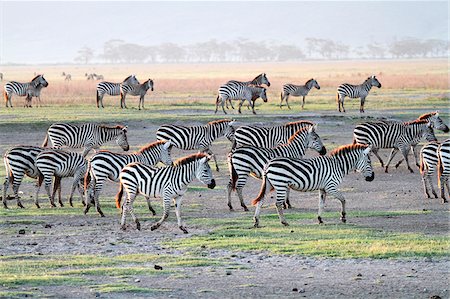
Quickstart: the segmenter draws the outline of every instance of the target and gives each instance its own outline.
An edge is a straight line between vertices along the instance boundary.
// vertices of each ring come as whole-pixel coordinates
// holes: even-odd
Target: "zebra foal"
[[[343,84],[338,87],[336,97],[339,112],[341,112],[341,106],[343,111],[345,113],[344,102],[345,97],[354,98],[360,98],[360,113],[364,113],[364,106],[365,100],[370,90],[374,86],[381,88],[381,84],[374,75],[367,78],[362,84],[358,85],[353,85],[346,83]]]
[[[105,143],[114,140],[125,151],[129,151],[129,145],[127,139],[127,127],[119,125],[111,127],[92,123],[88,123],[79,125],[75,125],[66,123],[55,123],[50,126],[47,132],[42,146],[45,147],[48,145],[49,138],[54,148],[58,149],[64,146],[75,148],[85,147],[82,156],[85,157],[91,149],[97,149]]]
[[[282,108],[283,104],[282,106],[283,101],[285,101],[288,108],[289,109],[291,109],[288,102],[289,96],[292,96],[297,97],[302,96],[302,109],[304,109],[305,99],[306,95],[308,95],[309,91],[314,87],[319,90],[320,90],[320,86],[316,80],[312,78],[305,83],[305,85],[301,85],[287,84],[283,85],[283,90],[280,96],[280,108]]]
[[[48,83],[45,79],[43,75],[36,75],[30,82],[24,83],[17,82],[15,81],[7,82],[4,87],[4,97],[6,108],[9,102],[9,107],[13,108],[12,104],[11,99],[14,94],[22,97],[26,97],[25,104],[26,107],[31,107],[31,97],[38,97],[39,103],[40,105],[40,92],[43,87],[47,87]]]
[[[96,94],[97,108],[104,108],[103,102],[103,98],[105,94],[107,94],[111,96],[117,96],[121,94],[121,85],[124,84],[139,84],[139,82],[135,76],[136,75],[131,75],[126,78],[120,83],[116,83],[108,82],[104,81],[97,84]]]
[[[284,216],[282,206],[286,199],[290,188],[294,190],[305,192],[319,190],[320,196],[318,215],[318,219],[319,223],[323,223],[321,215],[325,204],[326,195],[329,194],[338,199],[341,203],[341,221],[345,223],[346,221],[345,198],[338,188],[345,175],[354,170],[361,171],[366,181],[371,181],[375,178],[369,154],[372,147],[359,144],[353,144],[339,147],[331,152],[329,156],[321,156],[309,159],[279,158],[272,159],[264,168],[262,187],[259,194],[251,203],[256,206],[254,218],[254,226],[259,228],[259,218],[265,195],[273,188],[276,193],[276,206],[280,222],[287,227],[288,224]]]
[[[196,178],[212,190],[216,184],[211,169],[208,163],[210,157],[203,153],[197,153],[177,160],[173,165],[162,168],[156,168],[145,165],[141,163],[132,163],[123,168],[119,176],[120,180],[120,189],[116,197],[116,206],[120,209],[122,195],[125,189],[127,193],[127,198],[122,207],[121,228],[125,230],[126,214],[129,212],[136,224],[137,229],[140,230],[140,223],[133,210],[133,203],[136,197],[139,193],[147,197],[163,197],[164,210],[162,218],[151,226],[152,231],[158,228],[169,217],[170,203],[174,199],[178,226],[184,233],[188,233],[186,228],[181,219],[181,208],[182,196],[187,192],[187,185]]]
[[[128,154],[115,153],[108,151],[101,151],[93,155],[88,163],[88,167],[85,178],[86,204],[84,211],[85,215],[89,210],[91,200],[95,203],[96,210],[103,218],[104,215],[100,208],[99,201],[99,197],[104,185],[105,181],[108,180],[115,182],[119,182],[119,175],[121,170],[128,164],[135,162],[139,162],[150,166],[154,166],[160,161],[167,165],[172,165],[172,160],[170,154],[171,141],[156,141],[143,147],[136,152]],[[155,215],[155,212],[148,199],[148,206],[150,211]]]
[[[126,95],[129,94],[132,96],[139,96],[139,110],[141,110],[141,106],[142,104],[142,109],[144,109],[144,98],[146,94],[149,89],[152,91],[154,90],[153,84],[154,84],[152,79],[148,79],[148,80],[141,84],[121,84],[120,86],[121,104],[121,108],[127,108],[126,105],[125,98],[126,100]]]

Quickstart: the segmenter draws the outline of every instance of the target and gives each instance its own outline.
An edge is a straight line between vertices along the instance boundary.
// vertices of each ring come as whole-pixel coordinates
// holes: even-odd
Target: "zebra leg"
[[[245,211],[249,211],[247,207],[244,202],[243,193],[242,195],[243,187],[239,186],[237,188],[236,186],[236,191],[238,195],[240,202],[241,206],[244,210]],[[239,180],[237,184],[239,185]],[[245,181],[244,184],[245,186]]]
[[[283,226],[287,226],[289,225],[286,220],[284,215],[283,208],[283,203],[285,202],[288,188],[290,187],[286,186],[285,189],[277,189],[276,192],[276,207],[281,224],[285,225]]]
[[[25,208],[24,207],[21,202],[19,196],[18,192],[19,190],[20,182],[21,182],[23,178],[23,174],[22,177],[17,178],[19,179],[14,178],[13,186],[12,186],[15,199],[16,199],[17,206],[21,208]],[[7,209],[6,204],[6,197],[4,197],[4,205]]]
[[[235,109],[232,103],[232,100],[230,99],[228,99],[228,102],[233,110]],[[227,104],[226,108],[229,109]]]
[[[100,193],[98,189],[98,188],[96,188],[94,194],[94,202],[96,210],[99,214],[101,217],[105,217],[105,216],[100,207],[99,202],[99,197]],[[137,195],[134,195],[133,200],[134,202],[134,200]],[[98,190],[98,193],[97,191]]]
[[[244,100],[241,100],[239,103],[238,113],[241,114],[241,108],[243,104]]]
[[[318,216],[318,220],[319,224],[322,224],[323,222],[322,218],[321,214],[322,215],[325,204],[326,197],[326,193],[324,189],[320,189],[319,192],[320,199],[319,202]]]
[[[62,178],[58,176],[55,176],[53,186],[53,192],[52,197],[54,202],[54,200],[55,196],[58,191],[59,197],[59,201],[58,201],[61,207],[65,206],[64,205],[62,201],[61,194],[61,182]]]
[[[52,180],[51,176],[48,176],[44,177],[44,183],[45,189],[49,198],[50,203],[51,207],[56,207],[55,203],[54,202],[54,197],[52,197],[50,190],[51,185],[52,183],[51,178]]]
[[[360,113],[364,113],[365,112],[364,109],[365,98],[366,97],[360,99]]]
[[[151,231],[155,230],[160,227],[163,222],[168,218],[170,209],[170,197],[166,195],[164,195],[163,203],[164,207],[163,215],[161,219],[157,222],[152,225],[151,227]]]
[[[401,151],[405,160],[405,161],[407,165],[408,170],[412,173],[414,173],[413,169],[410,167],[409,162],[408,156],[410,147],[408,146],[406,147],[401,149]]]
[[[233,209],[231,201],[231,195],[233,190],[232,186],[233,182],[232,184],[232,179],[230,176],[230,179],[227,185],[227,204],[229,208],[230,211],[233,211]]]
[[[288,188],[286,194],[286,200],[284,204],[283,202],[283,208],[286,209],[286,208],[288,209],[292,209],[292,207],[289,199],[290,195],[290,188]]]
[[[221,104],[223,112],[225,113],[223,114],[227,114],[227,112],[226,112],[224,107],[225,105],[225,101],[227,100],[223,101],[225,100],[222,100]]]
[[[185,226],[186,225],[183,225],[181,218],[181,208],[182,196],[178,196],[174,198],[175,202],[175,210],[177,218],[178,227],[184,232],[182,233],[188,234],[188,232]]]
[[[388,173],[388,168],[390,163],[399,150],[397,149],[399,148],[393,148],[391,151],[390,155],[387,162],[385,166],[385,173]],[[409,168],[409,163],[408,166]]]
[[[420,167],[419,160],[420,162],[419,156],[419,152],[421,152],[417,150],[417,145],[411,145],[411,149],[415,159],[416,166],[420,168]]]
[[[254,217],[254,228],[259,228],[261,227],[259,223],[259,219],[261,210],[262,205],[263,207],[264,200],[265,198],[263,197],[258,203],[256,206]]]
[[[305,96],[303,96],[302,99],[302,106],[301,107],[303,111],[304,108],[305,100]]]
[[[8,171],[7,170],[7,175],[4,182],[3,187],[3,195],[2,199],[3,207],[6,209],[8,209],[7,202],[7,190],[9,186],[10,182],[10,175]]]
[[[153,217],[154,216],[156,215],[156,211],[153,208],[151,204],[150,198],[149,196],[145,196],[148,207],[148,208],[152,213]]]
[[[384,163],[380,156],[379,156],[378,152],[378,148],[373,148],[372,150],[372,154],[373,152],[374,154],[378,159],[381,165],[381,167],[384,167]]]
[[[86,146],[83,151],[82,154],[83,157],[87,157],[85,156],[90,152],[88,151],[92,150],[92,146]]]
[[[40,206],[38,202],[38,197],[41,185],[42,185],[43,180],[43,176],[39,175],[36,183],[36,188],[37,186],[36,190],[35,199],[35,204],[37,208],[40,208]]]
[[[78,185],[79,187],[79,182],[80,178],[75,175],[74,178],[72,185],[71,194],[70,192],[69,200],[69,204],[72,208],[73,206],[73,201],[72,203],[73,195],[74,193],[77,188]]]
[[[219,173],[219,168],[218,166],[216,157],[212,151],[208,148],[203,151],[203,152],[213,157],[215,164],[216,168],[216,172],[217,170]]]
[[[442,199],[442,203],[446,203],[447,201],[445,194],[445,189],[447,189],[447,191],[449,194],[450,196],[449,180],[448,176],[444,175],[441,175],[440,178],[440,188],[441,186],[440,194]]]
[[[249,107],[251,104],[252,108],[252,113],[255,114],[256,114],[255,109],[255,102],[252,103],[250,99],[249,102]]]
[[[329,194],[338,199],[341,203],[341,216],[340,220],[344,223],[346,223],[346,215],[345,204],[346,202],[344,197],[342,193],[336,189],[334,187],[333,189],[328,191]]]

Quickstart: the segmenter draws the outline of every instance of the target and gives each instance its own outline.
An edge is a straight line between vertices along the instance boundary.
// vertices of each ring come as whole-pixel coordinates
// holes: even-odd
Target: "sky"
[[[72,62],[78,50],[84,46],[94,49],[96,54],[101,54],[104,42],[113,39],[120,39],[126,42],[149,46],[169,42],[185,45],[215,39],[219,41],[229,41],[239,38],[246,38],[251,40],[295,44],[302,47],[305,38],[310,37],[330,39],[356,47],[372,42],[388,43],[396,39],[411,37],[422,39],[434,38],[448,41],[449,31],[449,1],[287,1],[243,2],[235,1],[220,2],[192,1],[175,2],[141,1],[132,2],[106,1],[74,1],[70,2],[20,1],[10,1],[0,0],[0,63],[55,63]]]

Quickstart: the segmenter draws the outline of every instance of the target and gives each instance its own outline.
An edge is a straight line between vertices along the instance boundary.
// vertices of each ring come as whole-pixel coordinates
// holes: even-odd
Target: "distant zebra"
[[[63,146],[74,148],[78,148],[85,147],[82,156],[85,157],[91,149],[97,149],[105,143],[115,139],[117,144],[125,151],[129,151],[129,145],[127,139],[127,127],[119,125],[111,127],[92,123],[88,123],[79,125],[75,125],[66,123],[56,123],[51,125],[47,131],[45,139],[42,146],[46,147],[48,143],[48,138],[52,142],[53,148],[59,149]]]
[[[157,140],[164,140],[171,141],[171,144],[175,147],[184,150],[197,150],[212,155],[214,159],[217,171],[219,171],[216,158],[212,151],[209,149],[214,140],[223,136],[230,140],[233,144],[234,140],[234,129],[232,126],[236,121],[225,119],[223,120],[212,121],[202,126],[188,126],[190,127],[175,125],[164,125],[159,128],[156,133]]]
[[[319,136],[315,131],[317,125],[301,129],[292,136],[287,143],[271,149],[254,146],[246,146],[238,148],[233,152],[228,155],[228,162],[230,173],[230,179],[227,186],[228,204],[229,209],[233,210],[231,203],[231,194],[234,189],[237,192],[241,206],[246,212],[248,209],[244,202],[242,192],[247,180],[248,176],[251,175],[256,178],[261,178],[264,167],[271,159],[278,157],[303,158],[308,147],[317,151],[322,155],[326,155],[326,150]],[[286,203],[290,206],[289,202]]]
[[[121,84],[139,84],[139,82],[135,76],[136,75],[131,75],[126,78],[120,83],[105,82],[101,82],[97,84],[96,96],[97,104],[97,108],[101,108],[100,107],[104,108],[103,102],[103,98],[105,94],[107,94],[111,96],[117,96],[121,94],[121,90],[120,88]]]
[[[109,179],[114,182],[119,182],[119,174],[123,167],[132,162],[139,162],[150,166],[154,166],[160,161],[167,165],[171,165],[172,163],[170,152],[171,143],[164,141],[156,141],[145,146],[136,152],[128,154],[121,154],[108,151],[101,151],[93,155],[88,164],[88,170],[85,179],[86,201],[85,214],[89,211],[91,201],[94,201],[97,212],[103,217],[105,217],[99,206],[99,197],[104,185],[105,181]],[[150,210],[155,216],[155,212],[151,206],[149,199],[148,200],[148,206]]]
[[[13,107],[11,101],[12,95],[15,94],[22,97],[27,96],[26,103],[27,105],[29,100],[34,96],[38,97],[40,103],[40,92],[41,88],[49,86],[43,75],[36,75],[30,82],[26,83],[22,83],[14,81],[7,82],[4,87],[4,94],[5,104],[8,108],[8,102],[11,108]]]
[[[3,73],[0,73],[0,81],[3,81],[3,75],[4,77]]]
[[[102,75],[98,75],[94,73],[95,74],[93,74],[96,80],[104,80],[104,76]]]
[[[262,87],[255,87],[242,85],[224,84],[219,89],[219,93],[216,99],[216,106],[215,113],[217,113],[218,108],[219,104],[220,104],[225,115],[227,113],[224,108],[225,103],[229,100],[240,100],[238,112],[241,113],[241,108],[244,101],[247,101],[249,105],[252,109],[253,114],[256,114],[254,107],[255,101],[253,98],[257,99],[258,97],[262,98],[264,102],[268,102],[267,101],[266,89]]]
[[[126,105],[125,98],[126,100],[126,95],[129,94],[132,96],[138,96],[140,97],[139,102],[139,110],[141,110],[141,103],[142,105],[142,109],[144,109],[144,98],[149,88],[152,92],[153,90],[153,80],[149,79],[148,80],[141,84],[121,84],[120,86],[121,104],[121,108],[127,108]]]
[[[226,85],[241,85],[245,86],[262,87],[263,84],[267,85],[267,87],[270,87],[270,83],[265,73],[261,73],[252,80],[248,81],[245,81],[231,80],[226,83]],[[229,101],[225,103],[228,110],[228,102],[231,106],[233,110],[234,109],[231,98],[227,100]],[[250,107],[250,104],[248,104],[247,107]]]
[[[437,194],[434,189],[433,184],[431,180],[431,177],[435,172],[437,168],[439,158],[438,155],[438,149],[440,144],[436,142],[429,142],[423,146],[420,152],[420,171],[422,178],[424,188],[424,192],[427,198],[430,198],[430,195],[428,191],[428,186],[429,186],[435,198],[438,198]]]
[[[283,125],[265,127],[261,127],[252,125],[248,126],[242,126],[236,129],[235,136],[235,147],[238,147],[246,145],[251,146],[267,148],[272,148],[288,142],[289,138],[293,135],[299,130],[303,128],[307,128],[312,127],[314,123],[307,121],[297,121],[295,122],[290,122]]]
[[[95,80],[96,76],[96,74],[91,73],[89,74],[85,73],[85,75],[87,78],[87,80]]]
[[[10,183],[12,186],[14,196],[19,207],[24,208],[19,198],[18,194],[20,185],[25,175],[34,179],[38,179],[39,173],[35,165],[35,160],[38,154],[46,149],[41,147],[31,146],[16,146],[6,152],[3,157],[5,167],[6,177],[3,187],[3,197],[2,199],[4,208],[8,208],[6,203],[7,197],[7,191]]]
[[[290,188],[299,191],[309,191],[320,190],[320,198],[318,214],[318,219],[319,223],[323,223],[321,215],[324,207],[326,195],[329,194],[338,199],[341,203],[341,221],[346,223],[345,197],[337,188],[345,176],[354,170],[361,171],[366,181],[371,181],[375,178],[369,154],[371,147],[359,144],[353,144],[339,147],[330,153],[330,156],[322,156],[309,159],[277,158],[270,161],[264,168],[263,181],[259,195],[251,203],[256,206],[254,218],[254,226],[259,228],[259,216],[265,195],[273,187],[276,193],[276,206],[280,222],[287,227],[288,224],[284,216],[282,206],[286,199]]]
[[[336,97],[339,112],[341,112],[341,106],[344,113],[345,111],[344,104],[344,100],[346,96],[350,98],[360,98],[360,112],[363,113],[364,111],[364,106],[365,100],[368,94],[372,87],[373,86],[377,86],[375,87],[381,88],[381,84],[374,75],[369,77],[360,85],[353,85],[346,83],[343,84],[338,87]]]
[[[208,163],[210,157],[203,153],[197,153],[177,160],[173,165],[162,168],[154,168],[141,163],[132,163],[123,168],[119,176],[120,180],[120,189],[116,197],[116,205],[119,209],[124,189],[127,193],[127,198],[122,207],[121,227],[125,230],[126,215],[129,211],[136,225],[138,230],[140,230],[140,223],[135,214],[133,208],[133,203],[135,198],[139,193],[147,197],[163,197],[164,210],[162,218],[151,226],[151,230],[157,229],[168,218],[169,214],[171,200],[174,200],[178,226],[184,233],[188,233],[186,228],[181,219],[181,207],[182,197],[187,190],[187,185],[196,178],[212,190],[216,185],[211,169]]]
[[[289,96],[293,96],[295,97],[302,96],[302,109],[304,109],[305,99],[306,95],[308,95],[309,91],[314,87],[319,90],[320,90],[320,86],[316,80],[312,78],[305,83],[305,85],[301,85],[287,84],[283,85],[283,91],[280,96],[280,108],[282,108],[282,105],[284,99],[288,108],[291,109],[288,102]]]
[[[406,162],[408,170],[412,173],[413,171],[409,164],[408,156],[410,148],[412,144],[417,144],[420,140],[424,138],[429,141],[436,141],[431,122],[426,120],[417,120],[405,123],[389,121],[367,122],[356,126],[353,132],[353,143],[365,144],[369,144],[373,146],[372,151],[378,158],[383,168],[384,164],[381,158],[378,154],[378,149],[383,148],[392,148],[387,164],[385,166],[385,171],[387,174],[389,165],[396,153],[400,150]]]
[[[450,195],[449,179],[450,175],[450,139],[447,139],[439,146],[438,151],[439,160],[438,163],[438,183],[441,190],[441,197],[443,203],[447,202],[445,195],[445,189],[447,189],[447,193]]]
[[[63,79],[66,81],[71,81],[72,79],[72,78],[71,74],[67,73],[67,74],[64,72],[62,72],[62,76],[66,78]]]
[[[60,187],[61,182],[61,178],[69,177],[73,177],[73,182],[71,192],[69,198],[69,202],[70,206],[73,206],[72,199],[74,191],[78,187],[82,204],[83,202],[83,178],[87,168],[87,161],[83,156],[77,153],[60,150],[45,150],[38,154],[36,158],[35,164],[40,173],[44,182],[44,185],[49,198],[50,203],[52,207],[56,207],[54,200],[55,191]],[[53,177],[55,177],[54,190],[53,194],[51,194],[50,189]],[[35,201],[35,205],[40,208],[37,195]],[[61,207],[64,206],[60,196],[59,203]]]

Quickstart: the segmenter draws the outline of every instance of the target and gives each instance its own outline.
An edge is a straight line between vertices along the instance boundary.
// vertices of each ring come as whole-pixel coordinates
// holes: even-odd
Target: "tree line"
[[[92,49],[86,46],[79,50],[74,60],[79,63],[89,63],[94,61],[108,63],[144,63],[233,62],[284,61],[298,61],[311,59],[326,60],[352,59],[357,58],[362,59],[421,58],[444,57],[448,56],[449,50],[449,45],[448,41],[436,39],[403,38],[387,44],[372,42],[364,46],[352,47],[346,44],[328,39],[314,38],[306,38],[301,47],[297,45],[281,43],[274,41],[266,41],[260,42],[242,38],[227,42],[214,39],[208,41],[185,45],[181,45],[169,42],[151,46],[129,43],[119,39],[110,40],[104,43],[102,51],[98,54]]]

